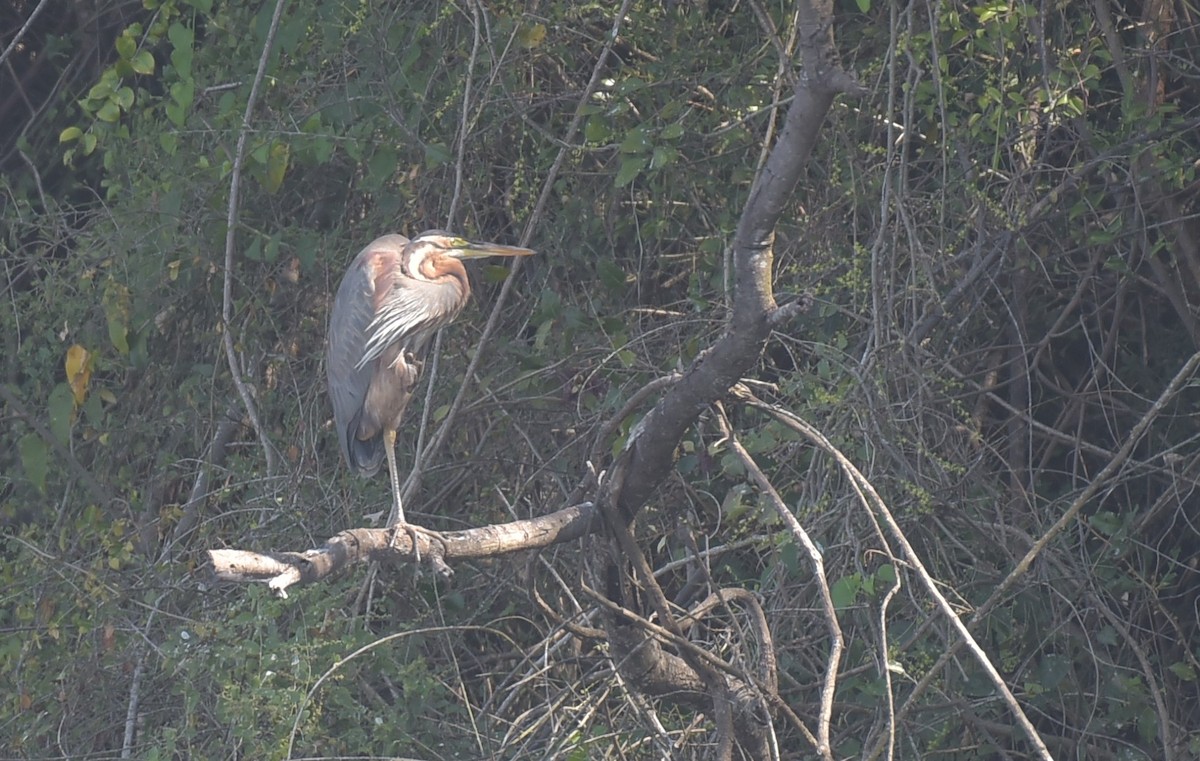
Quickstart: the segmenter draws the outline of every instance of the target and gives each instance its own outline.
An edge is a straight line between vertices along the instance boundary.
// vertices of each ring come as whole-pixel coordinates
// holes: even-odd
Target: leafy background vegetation
[[[710,725],[630,694],[600,650],[567,636],[556,618],[587,615],[577,546],[458,567],[452,587],[392,569],[366,588],[361,573],[276,601],[262,589],[215,587],[201,569],[205,548],[301,549],[388,505],[385,484],[351,478],[340,464],[323,388],[321,349],[331,295],[351,255],[380,232],[446,227],[483,239],[529,242],[542,253],[517,275],[492,342],[476,345],[507,270],[475,269],[476,303],[444,338],[424,433],[432,433],[465,383],[465,406],[411,502],[416,522],[446,530],[542,514],[561,506],[593,458],[599,468],[623,440],[595,441],[600,427],[646,381],[688,364],[723,327],[726,243],[791,86],[778,52],[795,30],[790,3],[632,3],[594,96],[582,97],[616,12],[611,3],[288,3],[258,105],[249,116],[229,322],[222,319],[230,170],[274,4],[167,2],[75,4],[19,0],[1,11],[5,68],[0,95],[0,253],[3,259],[0,624],[0,747],[20,758],[369,756],[582,758],[661,757],[664,737],[703,758]],[[1187,3],[1097,1],[1084,4],[840,3],[838,44],[870,95],[835,105],[813,168],[778,232],[776,294],[813,293],[815,307],[772,341],[757,374],[763,394],[814,423],[868,475],[965,616],[982,603],[1063,513],[1079,512],[975,630],[1053,751],[1063,758],[1157,759],[1198,757],[1200,466],[1195,382],[1164,396],[1170,380],[1200,348],[1200,227],[1197,209],[1200,28]],[[960,656],[908,705],[905,700],[955,638],[910,585],[881,612],[896,572],[834,465],[756,412],[732,409],[739,436],[823,548],[848,645],[835,713],[836,756],[877,753],[889,687],[901,712],[895,747],[901,758],[1023,757],[1029,751],[975,662]],[[659,567],[688,555],[680,514],[709,554],[713,578],[761,594],[781,660],[781,696],[804,718],[814,705],[827,649],[809,569],[774,524],[714,425],[700,426],[680,445],[676,470],[639,527],[644,549]],[[227,333],[278,462],[272,470],[236,389],[223,342]],[[779,726],[784,757],[800,757],[803,741]],[[411,464],[419,425],[414,414],[400,458]],[[729,648],[728,631],[710,625],[708,646]],[[664,584],[684,596],[687,573],[673,570]]]

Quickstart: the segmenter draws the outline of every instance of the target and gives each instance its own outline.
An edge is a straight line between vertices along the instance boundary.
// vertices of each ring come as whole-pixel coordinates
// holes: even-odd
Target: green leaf
[[[641,172],[645,167],[647,163],[647,158],[643,156],[627,156],[622,159],[622,162],[615,179],[615,185],[618,187],[623,187],[631,183]]]
[[[682,124],[678,122],[675,122],[664,127],[661,133],[662,138],[668,140],[676,140],[684,134],[684,128]]]
[[[131,67],[137,74],[148,75],[153,74],[155,70],[155,61],[153,56],[148,50],[140,50],[128,61]]]
[[[830,588],[832,601],[835,608],[842,609],[849,607],[854,603],[861,585],[861,579],[858,574],[852,574],[838,579]]]
[[[112,94],[113,90],[112,83],[103,79],[89,90],[87,97],[90,100],[105,100]]]
[[[51,431],[60,442],[65,444],[69,442],[75,406],[74,396],[69,385],[65,383],[60,383],[54,387],[49,396],[48,405]]]
[[[335,149],[335,145],[333,141],[323,137],[318,137],[312,141],[311,150],[314,158],[318,164],[324,164],[329,162],[333,155]]]
[[[110,123],[114,123],[118,121],[120,117],[120,108],[115,100],[108,100],[96,111],[96,116],[99,120]]]
[[[191,29],[177,22],[173,22],[168,29],[168,38],[173,46],[170,58],[172,64],[181,77],[188,80],[191,76],[193,53],[194,34]]]
[[[122,86],[115,94],[117,104],[124,110],[128,110],[134,103],[135,97],[133,89],[127,86]]]
[[[426,145],[425,156],[425,161],[426,167],[431,169],[446,164],[451,160],[452,154],[449,148],[444,143],[431,143]]]
[[[499,264],[485,264],[482,268],[482,280],[487,283],[496,284],[501,283],[506,280],[510,272],[507,266]]]
[[[603,118],[599,117],[594,117],[587,120],[584,129],[584,136],[586,141],[593,143],[606,143],[611,137],[611,131]]]
[[[180,108],[191,108],[193,100],[196,100],[196,84],[190,79],[185,79],[170,86],[170,99],[179,104]]]
[[[860,12],[865,13],[869,12],[871,5],[870,0],[856,0],[856,4]]]
[[[1186,682],[1192,682],[1196,681],[1197,675],[1193,665],[1183,661],[1179,661],[1172,664],[1167,668],[1178,678]]]
[[[660,169],[674,162],[678,156],[678,152],[673,146],[656,146],[653,151],[650,166],[653,169]]]
[[[65,129],[60,133],[59,142],[62,143],[73,141],[78,139],[83,135],[83,131],[78,126],[72,126]]]
[[[643,129],[637,128],[629,131],[620,146],[620,152],[625,153],[639,154],[646,152],[652,147]]]
[[[116,39],[115,48],[122,59],[131,59],[137,51],[137,45],[135,40],[128,34],[124,34]]]
[[[22,463],[26,476],[39,492],[46,494],[46,478],[48,471],[48,447],[44,440],[38,435],[30,433],[20,439],[18,446]]]
[[[176,21],[172,23],[168,29],[167,36],[173,47],[177,49],[191,49],[194,41],[194,33],[190,28]]]
[[[181,128],[184,126],[186,117],[186,109],[173,102],[168,102],[165,106],[165,111],[168,118],[176,127]]]
[[[880,583],[890,587],[895,584],[897,578],[895,568],[892,564],[883,564],[876,570],[875,574]]]
[[[95,149],[97,145],[97,138],[95,134],[90,132],[84,134],[82,139],[81,148],[83,155],[90,155]]]
[[[395,149],[387,145],[383,145],[378,148],[367,161],[367,175],[365,179],[367,186],[371,188],[380,188],[392,179],[396,171],[398,159]]]
[[[598,259],[596,263],[596,269],[598,278],[603,286],[615,292],[622,292],[626,289],[627,283],[627,276],[625,271],[616,263],[608,259]]]
[[[128,289],[116,282],[110,282],[106,286],[103,298],[103,304],[107,320],[109,337],[115,348],[123,355],[128,355],[130,349],[128,342],[128,322],[130,307],[130,298]]]

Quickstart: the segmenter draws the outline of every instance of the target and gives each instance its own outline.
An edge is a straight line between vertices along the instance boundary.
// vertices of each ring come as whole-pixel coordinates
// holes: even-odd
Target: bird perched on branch
[[[385,458],[388,464],[397,525],[416,537],[404,516],[394,448],[397,432],[420,375],[424,354],[435,332],[456,318],[470,298],[470,286],[462,259],[496,256],[526,256],[534,253],[531,249],[467,240],[444,231],[432,229],[411,240],[396,234],[382,236],[365,247],[356,257],[341,281],[332,309],[327,340],[327,378],[342,456],[351,468],[369,477],[376,474]]]

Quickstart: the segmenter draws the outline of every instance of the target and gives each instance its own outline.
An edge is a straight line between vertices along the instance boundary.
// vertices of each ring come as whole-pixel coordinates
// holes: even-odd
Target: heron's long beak
[[[453,251],[453,255],[461,259],[497,256],[526,256],[534,254],[533,250],[521,247],[510,246],[487,242],[474,242],[466,241],[461,247]]]

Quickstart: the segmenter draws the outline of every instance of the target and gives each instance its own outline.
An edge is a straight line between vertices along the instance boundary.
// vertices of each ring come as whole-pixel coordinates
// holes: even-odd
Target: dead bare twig
[[[927,592],[934,600],[948,622],[961,638],[947,647],[947,653],[964,644],[972,653],[1008,706],[1010,711],[1041,758],[1047,761],[1054,761],[1043,740],[1001,675],[942,593],[886,505],[873,486],[851,461],[818,430],[791,412],[760,400],[743,387],[739,389],[738,398],[748,405],[766,413],[779,422],[802,435],[820,449],[833,457],[853,485],[866,509],[881,519],[894,539],[902,548],[905,559]]]
[[[245,159],[247,137],[250,131],[251,118],[256,105],[286,0],[276,0],[273,15],[247,102],[237,140],[231,171],[224,258],[222,309],[223,344],[232,379],[255,433],[262,445],[269,475],[277,474],[279,457],[260,419],[253,392],[243,379],[232,334],[233,304],[232,286],[237,227],[239,215],[239,197],[241,180]]]

